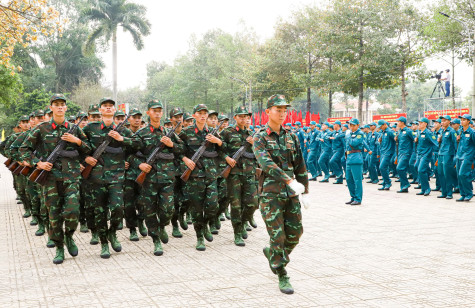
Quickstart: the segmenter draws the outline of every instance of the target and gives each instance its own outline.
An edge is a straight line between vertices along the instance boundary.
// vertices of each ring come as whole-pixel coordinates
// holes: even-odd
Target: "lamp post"
[[[472,39],[470,30],[466,23],[460,20],[450,16],[448,14],[441,12],[438,13],[440,14],[459,23],[465,28],[468,33],[469,37],[469,57],[471,52],[472,60],[472,100],[471,109],[472,117],[474,117],[475,115],[475,52],[472,51],[471,42]]]

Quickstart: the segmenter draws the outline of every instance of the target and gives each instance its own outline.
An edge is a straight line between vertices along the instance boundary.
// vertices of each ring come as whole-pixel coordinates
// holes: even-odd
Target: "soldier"
[[[388,123],[384,120],[378,120],[378,126],[381,130],[379,138],[381,155],[380,162],[380,169],[383,180],[382,187],[377,190],[389,190],[391,186],[391,180],[389,176],[389,172],[390,166],[393,156],[395,152],[395,139],[394,131],[388,127]]]
[[[453,199],[453,191],[457,181],[455,156],[457,148],[457,132],[450,126],[451,118],[449,115],[440,116],[442,128],[441,132],[438,138],[438,142],[440,143],[440,147],[438,155],[438,163],[437,165],[441,190],[441,195],[437,196],[437,198]]]
[[[472,120],[470,114],[464,114],[463,116],[459,116],[462,127],[460,136],[458,137],[459,141],[459,145],[456,157],[456,162],[458,177],[458,184],[460,192],[460,198],[456,200],[458,202],[471,200],[473,196],[472,178],[471,176],[473,163],[475,156],[475,132],[471,126]]]
[[[115,112],[115,101],[110,98],[102,98],[99,104],[102,117],[102,121],[89,123],[84,129],[84,132],[87,136],[93,152],[108,138],[113,139],[109,145],[98,160],[91,156],[86,157],[85,162],[93,168],[89,176],[90,192],[94,197],[94,215],[95,227],[98,233],[101,244],[101,249],[100,258],[110,258],[109,245],[109,241],[114,251],[120,252],[122,248],[116,234],[123,217],[123,184],[125,176],[125,153],[124,148],[133,149],[132,133],[129,129],[123,128],[120,133],[115,130],[116,126],[113,121],[113,117]],[[110,212],[110,227],[107,223],[109,210]]]
[[[87,188],[85,188],[84,180],[81,176],[80,181],[80,211],[79,218],[80,228],[80,232],[85,233],[89,233],[86,218],[86,213],[85,202],[87,191],[86,193]],[[79,112],[76,117],[75,120],[75,124],[79,123],[79,127],[82,129],[88,124],[88,120],[87,118],[88,114],[84,112]],[[83,119],[82,121],[80,120]]]
[[[400,183],[400,190],[396,193],[407,193],[410,186],[407,176],[407,172],[409,171],[409,162],[412,155],[414,140],[414,136],[411,129],[406,126],[407,121],[405,117],[400,117],[398,120],[398,126],[399,130],[395,138],[398,147],[397,166],[397,171],[399,175]]]
[[[289,261],[289,256],[298,243],[303,231],[301,210],[298,194],[303,192],[308,194],[308,176],[297,136],[282,127],[289,105],[283,95],[272,95],[267,102],[266,114],[269,118],[269,122],[254,138],[253,151],[262,170],[262,174],[259,177],[259,201],[261,213],[270,237],[270,247],[265,247],[263,250],[273,273],[279,276],[279,287],[282,293],[292,294],[294,290],[291,285],[285,268]]]
[[[211,134],[211,130],[206,127],[206,123],[208,116],[208,109],[206,105],[202,104],[197,104],[193,110],[193,117],[195,120],[195,124],[187,127],[181,131],[180,137],[185,143],[185,156],[181,159],[192,172],[190,177],[185,187],[185,198],[189,199],[192,219],[197,238],[196,250],[201,251],[205,251],[204,237],[209,243],[214,239],[208,227],[209,221],[214,218],[218,211],[217,190],[217,169],[215,159],[218,155],[218,148],[222,146],[222,141],[217,137]],[[195,164],[190,158],[196,152],[204,141],[208,141],[208,145],[205,152],[198,161],[198,169]]]
[[[328,138],[332,140],[332,156],[329,162],[333,171],[333,172],[336,177],[336,181],[332,184],[343,184],[343,177],[342,160],[344,156],[345,147],[344,142],[345,144],[345,132],[341,128],[341,122],[337,120],[334,124],[335,132],[333,136]]]
[[[427,118],[423,118],[419,120],[419,132],[414,141],[418,143],[417,147],[418,155],[418,167],[419,181],[421,188],[421,192],[417,193],[417,195],[421,195],[428,196],[431,191],[429,183],[430,167],[431,160],[433,155],[434,155],[433,148],[438,146],[437,140],[434,134],[427,128],[430,122]]]
[[[134,139],[138,145],[138,149],[143,153],[144,157],[139,166],[140,170],[147,173],[140,195],[138,202],[144,208],[145,214],[145,220],[148,230],[148,234],[152,237],[154,245],[154,255],[159,256],[163,254],[163,250],[161,242],[168,243],[168,237],[164,227],[169,224],[174,211],[174,184],[176,172],[176,168],[174,162],[175,155],[181,155],[184,146],[178,141],[176,135],[171,138],[166,136],[167,130],[160,126],[160,121],[163,114],[163,106],[161,102],[156,100],[151,100],[148,104],[147,114],[150,120],[150,124],[136,133]],[[144,161],[154,150],[160,142],[166,145],[153,165],[150,165]]]
[[[379,136],[376,130],[376,123],[372,121],[369,125],[370,131],[367,138],[368,142],[369,151],[371,154],[368,153],[367,157],[368,163],[368,170],[370,179],[366,183],[378,184],[379,181],[377,169],[378,161],[376,145],[378,141]]]
[[[257,184],[255,176],[257,164],[255,157],[251,150],[253,142],[252,134],[251,130],[246,129],[246,121],[253,115],[244,106],[240,106],[235,110],[234,117],[237,125],[228,128],[222,133],[223,149],[226,154],[226,162],[232,168],[227,179],[228,191],[228,199],[231,204],[231,220],[234,232],[234,243],[238,246],[245,246],[243,239],[243,234],[246,230],[246,222],[251,221],[254,213],[257,207]],[[244,145],[248,146],[239,161],[233,160],[232,156]]]
[[[411,157],[409,163],[409,169],[413,180],[409,183],[412,184],[418,184],[418,174],[416,165],[417,155],[417,144],[415,141],[413,144],[413,149]],[[416,138],[418,131],[418,127],[419,123],[416,121],[411,123],[411,127],[413,138],[414,139]]]
[[[164,128],[169,129],[173,128],[172,127],[172,124],[170,118],[166,117],[164,121]]]
[[[123,111],[119,110],[117,110],[114,114],[114,121],[115,125],[118,125],[124,121],[126,117],[126,115]]]
[[[190,113],[186,112],[185,112],[183,116],[183,128],[185,128],[189,126],[193,125],[194,119]]]
[[[64,260],[64,245],[65,243],[69,253],[73,257],[78,255],[78,249],[73,239],[73,235],[78,225],[79,205],[79,187],[80,165],[79,152],[86,154],[90,149],[85,135],[79,127],[73,134],[67,133],[73,124],[65,121],[65,114],[67,110],[66,99],[63,94],[54,94],[49,101],[53,113],[52,121],[40,123],[28,136],[20,147],[20,152],[25,165],[42,170],[49,171],[43,190],[45,197],[45,203],[48,210],[50,227],[49,235],[56,247],[56,255],[53,260],[53,264],[61,264]],[[66,147],[60,153],[59,159],[52,163],[44,161],[53,151],[60,140],[66,141]],[[35,155],[34,151],[41,145],[40,153]],[[38,159],[41,155],[43,160]]]
[[[128,151],[126,158],[126,169],[124,185],[124,215],[126,222],[126,226],[129,230],[130,234],[129,239],[131,241],[139,241],[139,238],[137,234],[137,227],[140,233],[144,238],[148,232],[144,225],[145,216],[143,207],[137,200],[140,195],[141,190],[141,186],[135,181],[140,173],[139,165],[140,165],[145,157],[143,153],[139,151]],[[139,109],[133,108],[129,113],[130,116],[129,121],[130,125],[129,129],[135,134],[141,129],[142,115]]]
[[[349,122],[351,133],[347,138],[346,147],[347,162],[346,173],[346,179],[348,188],[350,193],[351,199],[347,204],[354,206],[361,205],[363,193],[362,178],[363,180],[363,156],[362,154],[364,146],[364,133],[359,128],[359,120],[353,117]]]
[[[431,165],[431,172],[429,176],[430,177],[435,176],[436,180],[436,185],[435,189],[432,190],[436,191],[440,191],[441,189],[441,182],[437,166],[436,167],[436,163],[438,160],[438,155],[440,147],[440,143],[436,143],[438,144],[433,148],[434,155],[432,156]],[[433,121],[434,125],[432,129],[432,131],[437,141],[442,134],[441,119],[436,119],[434,120]]]

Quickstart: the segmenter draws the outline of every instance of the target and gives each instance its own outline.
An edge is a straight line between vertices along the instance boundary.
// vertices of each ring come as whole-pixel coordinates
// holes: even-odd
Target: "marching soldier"
[[[361,205],[363,193],[362,181],[363,179],[363,154],[362,154],[364,146],[364,133],[359,128],[359,120],[353,117],[349,122],[351,133],[347,138],[346,149],[347,160],[346,175],[346,179],[351,198],[351,200],[345,203],[353,206]]]
[[[419,120],[419,132],[414,142],[417,142],[418,162],[418,167],[417,165],[419,181],[421,188],[421,192],[417,193],[417,195],[421,195],[428,196],[431,191],[429,183],[430,169],[430,165],[432,158],[434,154],[433,148],[438,146],[437,140],[434,134],[427,128],[430,122],[427,118],[423,118]]]
[[[441,191],[441,195],[437,196],[437,198],[453,199],[453,191],[457,181],[455,156],[457,148],[457,132],[450,126],[451,118],[448,114],[440,117],[442,127],[438,139],[440,146],[438,154],[438,161],[437,166]]]
[[[464,114],[463,116],[459,116],[462,125],[461,132],[459,139],[459,145],[456,158],[458,178],[458,182],[460,193],[460,198],[455,201],[459,202],[472,200],[473,195],[472,179],[471,175],[473,162],[475,157],[475,132],[471,126],[472,122],[471,116],[468,114]]]
[[[398,149],[397,164],[397,171],[399,175],[400,183],[400,190],[396,193],[407,193],[410,186],[407,176],[407,172],[409,171],[409,162],[412,155],[414,140],[414,136],[411,129],[406,126],[407,121],[405,117],[400,117],[398,120],[398,126],[399,130],[395,139],[397,142]]]

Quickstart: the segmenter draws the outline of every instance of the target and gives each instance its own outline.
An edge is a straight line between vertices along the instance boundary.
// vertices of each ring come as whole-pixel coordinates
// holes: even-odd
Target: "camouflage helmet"
[[[44,114],[47,115],[45,114],[50,114],[54,112],[52,110],[49,105],[48,107],[44,109]]]
[[[181,108],[177,107],[176,107],[171,110],[170,110],[169,114],[170,118],[171,118],[177,115],[183,115],[183,112]]]
[[[99,105],[99,106],[103,106],[101,105],[107,102],[109,102],[113,103],[114,107],[116,103],[112,98],[108,97],[105,97],[101,99]]]
[[[87,113],[81,111],[79,112],[78,112],[77,116],[76,114],[76,119],[84,117],[87,117]]]
[[[88,112],[89,115],[101,115],[100,110],[99,112],[99,107],[101,107],[97,104],[91,104],[93,105],[89,105]]]
[[[29,117],[30,119],[29,115],[23,115],[19,118],[19,122],[24,121],[29,121]]]
[[[142,113],[138,108],[134,108],[130,110],[129,115],[131,116],[138,115],[142,115]]]
[[[198,111],[204,110],[208,111],[209,110],[207,106],[204,104],[197,104],[193,109],[193,113],[200,112]]]
[[[72,115],[68,117],[68,122],[75,122],[76,121],[76,117],[73,115]]]
[[[219,117],[218,115],[218,120],[220,121],[229,120],[229,117],[223,113],[220,113]]]
[[[240,106],[236,108],[234,113],[236,114],[234,115],[251,115],[252,113],[244,106]]]
[[[117,110],[114,114],[114,119],[115,117],[124,116],[125,118],[126,114],[121,110]]]
[[[188,120],[193,119],[193,118],[191,114],[187,112],[185,112],[183,118],[184,121]]]
[[[151,100],[148,104],[147,109],[156,108],[162,108],[163,110],[163,105],[161,101],[154,99],[155,100]]]
[[[53,94],[50,99],[50,106],[51,104],[51,103],[57,100],[63,100],[65,102],[67,101],[65,96],[63,95],[65,94],[58,93],[57,94]]]
[[[35,117],[43,117],[44,115],[44,111],[41,109],[39,109],[35,111],[34,114]]]
[[[272,96],[268,98],[267,104],[267,108],[270,108],[274,106],[290,106],[290,104],[286,101],[285,96],[280,94],[275,94],[277,95],[272,95]]]
[[[164,121],[164,125],[165,124],[171,123],[171,122],[170,118],[166,117]]]
[[[208,114],[209,116],[214,115],[218,116],[218,112],[214,110],[210,110],[208,111],[209,113]]]

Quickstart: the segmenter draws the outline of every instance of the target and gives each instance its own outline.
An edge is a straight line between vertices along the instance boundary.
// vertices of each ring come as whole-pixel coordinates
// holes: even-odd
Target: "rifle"
[[[205,140],[194,154],[191,159],[196,165],[197,162],[205,151],[207,146],[211,143],[206,140]],[[181,176],[180,178],[185,182],[187,182],[192,172],[192,170],[191,169],[187,167],[187,168]],[[219,130],[219,129],[223,123],[223,121],[221,121],[217,127],[211,133],[211,135],[215,135]]]
[[[12,159],[10,158],[8,158],[4,163],[5,166],[8,167],[10,167],[8,166],[12,163]]]
[[[158,154],[165,148],[165,144],[161,142],[159,142],[157,146],[153,151],[148,157],[145,162],[150,165],[153,165],[157,159],[158,158]],[[148,174],[143,171],[142,171],[135,181],[139,184],[142,185],[147,175]],[[180,122],[182,121],[178,122],[176,126],[166,134],[166,137],[170,138],[175,132],[176,130],[182,122]]]
[[[232,159],[236,161],[236,163],[237,163],[248,147],[249,144],[246,140],[243,145],[233,154]],[[234,168],[229,165],[227,165],[221,174],[222,177],[227,178],[229,175],[232,168]],[[252,134],[251,137],[254,137],[255,134],[259,132],[259,130],[258,130]]]
[[[15,161],[11,163],[8,167],[8,169],[12,172],[14,172],[19,165],[19,163]]]
[[[31,167],[29,166],[24,166],[19,173],[20,174],[26,176],[28,175],[31,169]],[[36,151],[32,154],[36,155],[37,151],[35,150]],[[41,157],[38,159],[42,160],[43,158]]]
[[[92,156],[96,160],[101,157],[101,156],[105,150],[113,140],[113,138],[109,136],[107,136],[106,140],[96,149]],[[84,179],[88,178],[94,166],[85,163],[85,168],[81,173]],[[126,123],[130,116],[131,115],[127,115],[124,121],[118,124],[116,128],[112,131],[117,131]]]
[[[45,184],[47,177],[50,171],[45,170],[36,168],[30,175],[29,178],[30,181],[43,185]],[[47,157],[46,162],[53,164],[59,158],[60,154],[67,145],[67,141],[61,139],[57,144],[55,148],[49,156]],[[73,125],[68,131],[69,134],[73,134],[79,126],[79,125],[87,116],[83,116],[78,123]]]
[[[23,166],[19,164],[18,164],[17,168],[15,168],[12,172],[13,175],[19,175],[21,172],[24,166]]]

